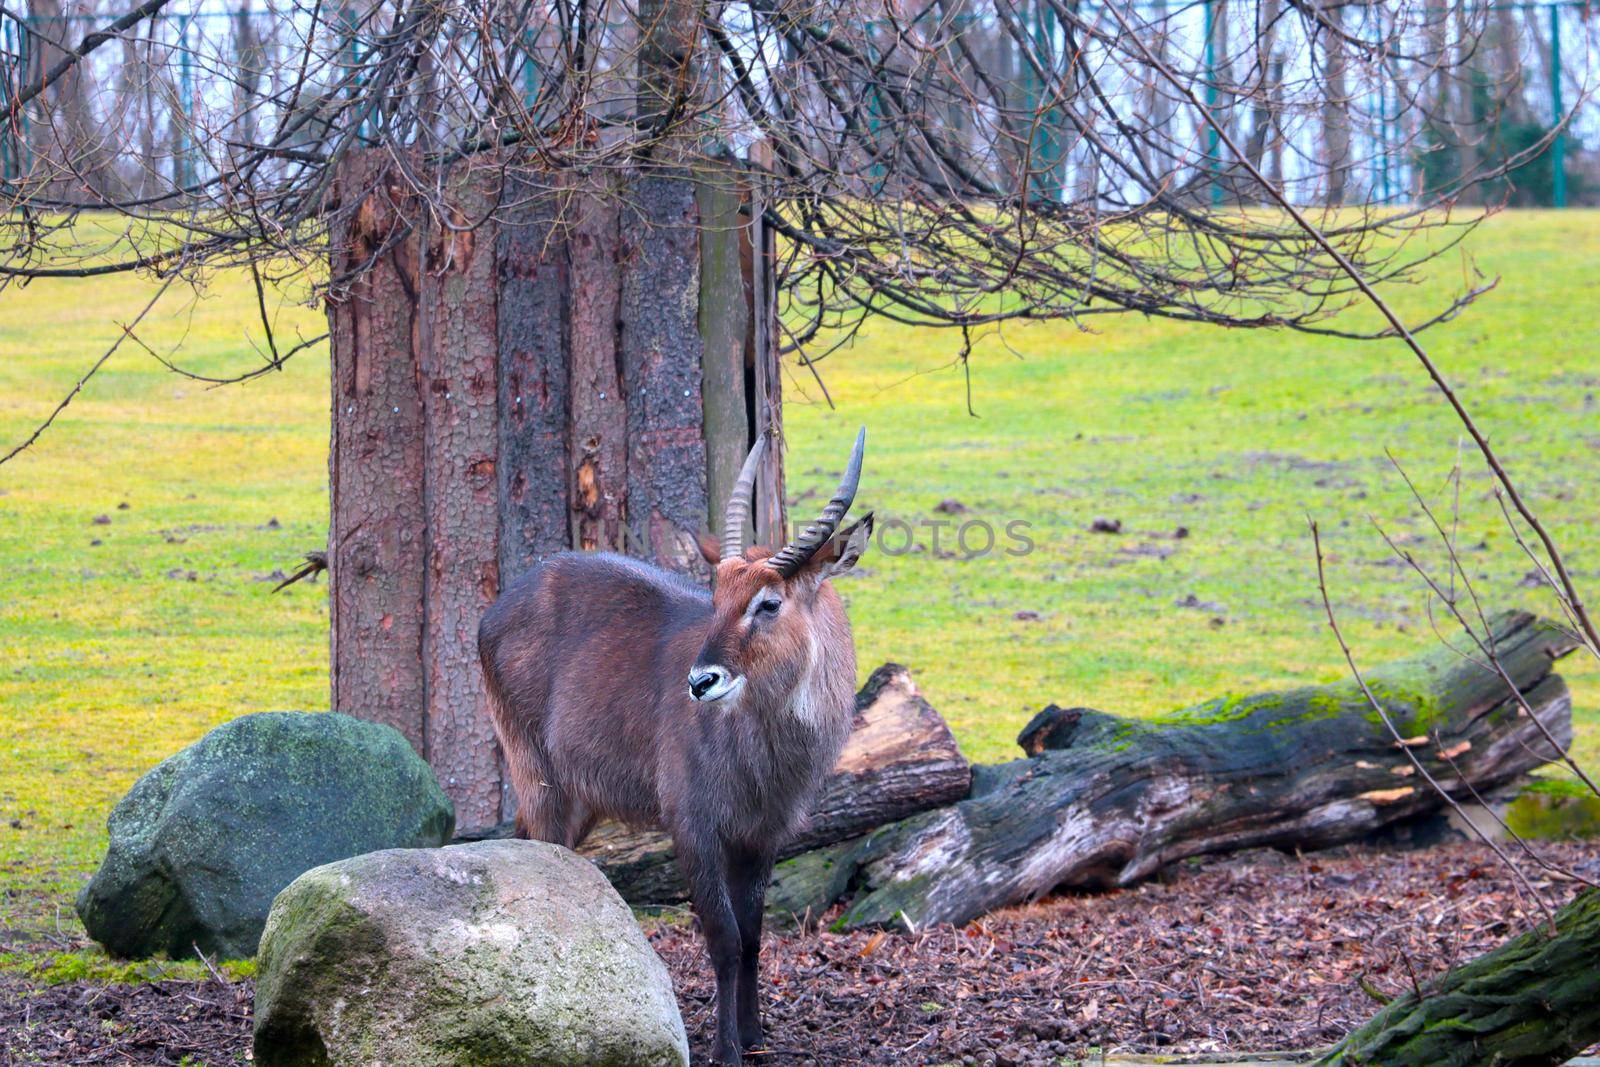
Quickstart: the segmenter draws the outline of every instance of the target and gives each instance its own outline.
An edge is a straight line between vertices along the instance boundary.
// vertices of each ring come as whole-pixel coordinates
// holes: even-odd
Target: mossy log
[[[782,852],[786,858],[844,840],[857,838],[871,829],[965,798],[970,791],[971,771],[943,718],[920,696],[906,668],[887,663],[875,671],[857,696],[853,731],[835,769],[812,808],[805,828]],[[631,830],[612,824],[599,827],[578,850],[596,861],[623,898],[636,905],[672,903],[685,899],[669,837],[659,832]]]
[[[1468,656],[1443,649],[1373,671],[1368,682],[1404,741],[1398,743],[1353,682],[1220,699],[1154,720],[1134,720],[1087,709],[1049,707],[1030,723],[1019,740],[1030,757],[978,770],[970,798],[881,828],[858,840],[780,865],[772,902],[793,913],[819,914],[836,899],[847,902],[839,927],[963,922],[1000,907],[1038,897],[1058,887],[1125,887],[1188,856],[1257,846],[1320,847],[1346,841],[1444,803],[1416,770],[1415,758],[1454,796],[1490,788],[1558,756],[1498,675]],[[1562,630],[1523,612],[1497,616],[1491,627],[1496,656],[1546,731],[1565,747],[1572,737],[1569,692],[1551,664],[1575,646]]]
[[[1427,984],[1420,997],[1410,992],[1391,1003],[1317,1062],[1328,1067],[1355,1067],[1359,1065],[1418,1065],[1424,1067],[1479,1064],[1550,1065],[1565,1063],[1600,1039],[1600,891],[1589,890],[1555,914],[1554,931],[1543,925]]]

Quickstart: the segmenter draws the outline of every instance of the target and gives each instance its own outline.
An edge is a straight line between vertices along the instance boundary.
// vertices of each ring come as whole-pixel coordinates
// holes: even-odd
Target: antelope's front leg
[[[774,856],[746,850],[729,855],[729,881],[733,906],[738,922],[741,941],[741,954],[738,983],[738,1026],[742,1048],[751,1049],[763,1043],[764,1035],[760,1019],[759,963],[765,895],[770,881]]]
[[[730,894],[728,855],[719,843],[679,840],[676,846],[694,910],[699,920],[713,968],[717,985],[716,1028],[713,1056],[718,1063],[738,1065],[743,1063],[739,1033],[739,977],[743,946],[738,919]]]

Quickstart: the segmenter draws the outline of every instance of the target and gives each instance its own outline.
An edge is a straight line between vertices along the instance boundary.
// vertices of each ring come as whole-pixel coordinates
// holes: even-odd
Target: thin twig
[[[1537,890],[1503,849],[1468,818],[1458,802],[1437,780],[1412,750],[1390,716],[1385,706],[1376,698],[1359,667],[1337,621],[1327,586],[1319,527],[1315,520],[1308,519],[1316,558],[1318,587],[1329,625],[1352,675],[1368,704],[1374,711],[1400,750],[1405,754],[1419,774],[1468,826],[1472,827],[1514,875],[1520,896],[1525,893],[1531,896],[1549,921],[1551,931],[1555,930],[1554,915]]]
[[[105,352],[97,359],[44,420],[35,427],[28,437],[15,446],[0,459],[1,466],[34,444],[81,391],[87,383],[106,363],[161,298],[176,278],[175,274],[169,276],[151,299],[131,322],[121,326],[121,332]]]

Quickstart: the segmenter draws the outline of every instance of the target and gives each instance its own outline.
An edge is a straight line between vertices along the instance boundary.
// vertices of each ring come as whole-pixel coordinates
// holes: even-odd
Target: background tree
[[[996,319],[1138,311],[1227,324],[1319,327],[1350,294],[1292,228],[1230,209],[1247,192],[1211,133],[1129,39],[1149,40],[1256,157],[1282,160],[1278,176],[1298,203],[1346,203],[1361,210],[1338,226],[1338,239],[1377,279],[1407,274],[1420,254],[1368,236],[1439,224],[1421,209],[1453,203],[1532,157],[1553,129],[1548,77],[1524,77],[1526,58],[1552,65],[1549,33],[1493,4],[1283,5],[1276,0],[1120,7],[1055,0],[951,0],[911,6],[874,0],[779,0],[678,5],[599,0],[427,6],[399,2],[216,9],[162,0],[104,13],[37,0],[25,18],[0,14],[7,46],[5,277],[152,267],[199,269],[249,259],[272,263],[276,275],[308,270],[336,222],[326,196],[339,161],[362,148],[417,152],[429,165],[473,158],[547,191],[565,174],[649,170],[668,161],[745,174],[765,187],[768,219],[784,236],[785,325],[799,344],[876,311],[966,329]],[[81,209],[113,210],[130,221],[124,237],[88,243],[70,224]],[[1575,11],[1565,16],[1568,68],[1593,30]],[[437,186],[412,173],[428,209],[441,211]],[[672,69],[659,91],[645,87],[663,67]],[[765,145],[771,163],[751,162],[755,144]]]

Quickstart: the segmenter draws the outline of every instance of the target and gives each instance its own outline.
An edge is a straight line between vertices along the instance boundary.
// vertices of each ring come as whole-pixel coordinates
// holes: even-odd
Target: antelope
[[[715,1059],[734,1065],[763,1040],[757,985],[764,900],[776,854],[800,827],[817,789],[835,764],[851,728],[856,672],[854,645],[845,609],[830,580],[853,568],[871,538],[872,516],[838,530],[856,494],[865,444],[865,428],[858,433],[841,485],[816,520],[778,551],[743,545],[744,525],[767,434],[759,436],[742,466],[726,508],[720,544],[705,534],[699,549],[715,570],[712,591],[643,561],[614,554],[563,552],[546,559],[505,589],[480,622],[479,647],[495,727],[519,801],[517,835],[576,848],[600,818],[668,831],[714,968],[717,990]]]

